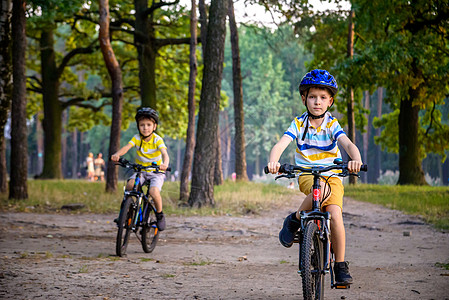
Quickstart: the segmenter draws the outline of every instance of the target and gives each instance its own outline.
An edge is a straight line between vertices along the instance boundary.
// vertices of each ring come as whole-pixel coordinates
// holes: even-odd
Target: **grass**
[[[214,187],[215,207],[205,206],[198,208],[187,208],[179,206],[179,182],[165,182],[162,193],[165,213],[172,215],[235,215],[258,214],[263,211],[288,207],[296,207],[298,203],[294,196],[298,193],[279,185],[248,182],[238,182],[226,181],[223,185]],[[0,194],[0,211],[9,211],[45,213],[60,213],[62,205],[77,203],[84,204],[84,208],[71,213],[117,213],[122,199],[124,182],[120,180],[117,192],[110,194],[105,192],[105,183],[95,182],[89,182],[82,180],[28,180],[28,187],[29,198],[25,200],[9,200],[7,194]],[[355,186],[345,185],[345,196],[359,200],[383,205],[390,208],[400,210],[408,214],[419,215],[436,227],[445,230],[449,230],[449,187],[413,186],[402,186],[370,185],[360,184]]]
[[[449,187],[415,186],[402,186],[368,185],[362,184],[354,186],[345,186],[345,196],[362,201],[383,205],[389,208],[399,210],[412,215],[419,215],[423,217],[425,221],[435,225],[435,227],[445,230],[449,230]]]
[[[28,192],[29,198],[25,200],[9,200],[7,194],[0,194],[0,211],[34,212],[39,213],[59,213],[63,205],[76,203],[83,204],[83,208],[70,213],[117,213],[123,196],[123,181],[120,182],[115,193],[105,193],[105,183],[95,182],[89,182],[81,180],[28,180]],[[281,186],[252,183],[234,183],[227,180],[223,185],[215,187],[215,207],[205,206],[196,209],[179,207],[179,182],[167,182],[163,185],[162,195],[165,213],[173,215],[242,215],[252,213],[257,213],[289,203],[294,193]]]

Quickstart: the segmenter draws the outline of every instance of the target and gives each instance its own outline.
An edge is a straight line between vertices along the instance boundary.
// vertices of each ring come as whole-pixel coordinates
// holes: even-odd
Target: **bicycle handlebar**
[[[292,174],[296,171],[300,171],[305,173],[309,173],[314,174],[312,173],[320,174],[332,170],[343,170],[343,174],[339,176],[346,176],[351,174],[348,169],[347,162],[343,162],[336,159],[333,165],[326,167],[322,167],[316,166],[309,168],[305,168],[300,166],[287,164],[282,164],[279,169],[278,173]],[[368,166],[365,164],[361,166],[360,171],[365,171],[366,173]],[[269,174],[268,166],[265,166],[264,170],[265,174]]]
[[[133,169],[137,171],[139,171],[149,169],[155,169],[155,172],[160,172],[160,166],[159,166],[154,162],[149,166],[144,166],[136,163],[132,163],[127,160],[123,158],[119,158],[118,162],[117,164],[123,167]],[[169,167],[164,171],[166,171],[170,172],[171,171],[171,167]]]

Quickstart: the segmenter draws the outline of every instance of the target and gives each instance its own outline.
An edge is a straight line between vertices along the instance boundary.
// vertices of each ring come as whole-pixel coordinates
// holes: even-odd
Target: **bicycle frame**
[[[331,214],[328,212],[322,212],[320,207],[321,195],[320,176],[318,171],[312,171],[312,175],[314,176],[313,189],[313,195],[312,210],[308,212],[304,211],[300,211],[301,232],[303,232],[306,227],[308,223],[312,221],[316,223],[319,229],[319,233],[320,239],[323,243],[324,255],[324,267],[323,269],[326,274],[329,273],[330,265],[330,226]],[[301,256],[300,258],[299,266],[301,266]],[[297,272],[301,273],[301,269]]]

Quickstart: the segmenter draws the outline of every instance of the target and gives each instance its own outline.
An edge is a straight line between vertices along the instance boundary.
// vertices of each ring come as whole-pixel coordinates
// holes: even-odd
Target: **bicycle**
[[[154,163],[149,166],[144,166],[136,163],[132,163],[125,159],[120,158],[117,165],[134,171],[136,175],[135,181],[132,190],[125,190],[117,223],[118,229],[116,240],[116,254],[120,257],[125,256],[131,232],[134,232],[141,243],[145,253],[151,253],[156,246],[158,240],[159,234],[157,226],[156,209],[153,200],[149,194],[149,182],[141,182],[140,174],[149,169],[153,169],[156,173],[160,172],[159,167]],[[142,189],[145,184],[147,188],[146,194]],[[166,171],[170,171],[169,167]],[[141,229],[139,233],[139,228]]]
[[[321,205],[331,193],[331,189],[327,178],[320,174],[332,170],[341,170],[341,173],[330,176],[336,176],[345,177],[350,175],[355,176],[359,175],[349,172],[347,164],[340,159],[334,159],[334,165],[326,167],[315,166],[310,168],[287,164],[281,165],[278,172],[283,174],[276,177],[275,180],[282,178],[295,178],[298,176],[313,176],[313,202],[311,211],[300,211],[300,229],[295,233],[294,243],[299,243],[299,268],[298,272],[302,278],[303,295],[304,299],[324,299],[324,275],[330,273],[331,277],[331,288],[344,289],[349,288],[350,284],[344,285],[334,282],[334,275],[332,266],[333,258],[333,252],[331,246],[331,237],[330,224],[331,216],[330,212],[321,212]],[[321,191],[320,178],[323,178],[328,188],[321,200]],[[361,171],[367,171],[367,165],[362,165]],[[268,166],[263,170],[268,174]]]

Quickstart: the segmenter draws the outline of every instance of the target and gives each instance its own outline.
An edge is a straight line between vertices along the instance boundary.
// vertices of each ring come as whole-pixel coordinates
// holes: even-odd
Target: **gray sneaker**
[[[165,230],[166,227],[165,216],[163,213],[163,212],[159,213],[156,213],[157,223],[157,228],[161,231]]]
[[[334,271],[336,284],[347,285],[353,283],[353,279],[350,274],[349,271],[348,263],[346,262],[335,262],[334,265]]]

